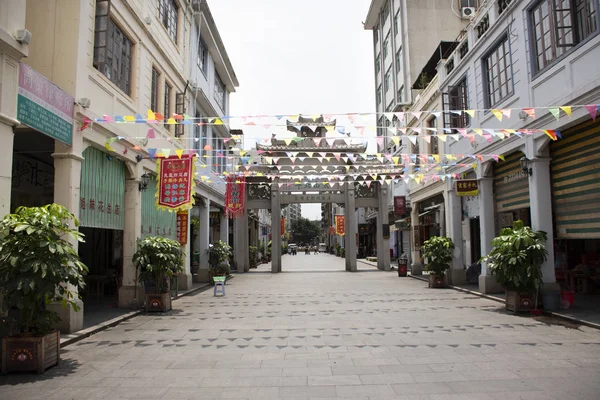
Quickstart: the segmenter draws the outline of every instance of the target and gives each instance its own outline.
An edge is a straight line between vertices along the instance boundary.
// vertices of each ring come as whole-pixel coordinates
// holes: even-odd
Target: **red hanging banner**
[[[395,216],[404,217],[406,214],[406,197],[404,196],[394,196],[394,212]]]
[[[345,216],[343,215],[336,215],[335,218],[335,222],[336,234],[342,236],[345,234]]]
[[[329,233],[330,235],[334,235],[335,233],[335,228],[333,227],[329,227]]]
[[[177,237],[178,242],[182,245],[186,245],[188,241],[188,237],[189,215],[187,209],[186,211],[178,212],[176,221]]]
[[[225,199],[225,206],[228,216],[231,218],[237,217],[243,214],[245,205],[245,177],[241,176],[228,176],[227,181]]]
[[[156,196],[156,207],[160,208],[177,211],[189,210],[193,206],[194,168],[194,160],[193,156],[188,155],[180,157],[175,156],[157,159],[158,185]]]

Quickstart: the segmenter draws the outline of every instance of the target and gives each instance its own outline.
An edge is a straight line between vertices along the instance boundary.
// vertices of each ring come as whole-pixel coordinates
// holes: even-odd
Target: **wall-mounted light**
[[[141,175],[141,180],[139,184],[139,191],[141,191],[141,192],[146,190],[148,186],[150,175],[147,173],[145,173]]]
[[[532,169],[533,168],[529,167],[529,160],[525,157],[523,157],[519,159],[522,171],[530,176],[532,176]]]

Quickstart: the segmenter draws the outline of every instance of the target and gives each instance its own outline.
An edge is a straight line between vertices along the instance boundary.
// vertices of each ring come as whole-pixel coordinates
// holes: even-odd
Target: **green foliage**
[[[71,229],[72,223],[77,228],[78,220],[64,207],[55,203],[40,207],[19,207],[14,214],[7,215],[0,223],[0,315],[8,315],[3,324],[10,325],[12,329],[7,334],[24,333],[43,334],[53,330],[56,323],[60,320],[57,313],[46,310],[46,305],[59,301],[63,307],[71,306],[75,311],[80,310],[75,301],[79,296],[68,288],[70,284],[76,287],[84,287],[83,274],[89,270],[79,259],[78,253],[66,239],[68,238],[83,242],[83,235],[76,229]]]
[[[224,262],[228,262],[232,256],[232,248],[226,243],[221,240],[215,244],[210,244],[208,249],[204,250],[208,253],[209,259],[209,264],[211,267],[215,267]]]
[[[254,246],[249,246],[249,250],[250,260],[251,263],[256,263],[257,261],[258,251],[258,247]]]
[[[182,272],[184,263],[183,252],[178,241],[166,238],[154,236],[150,236],[143,239],[138,239],[137,246],[138,248],[131,261],[140,269],[140,280],[147,282],[153,282],[155,293],[166,293],[169,289],[169,282],[173,275]]]
[[[195,236],[198,232],[200,227],[200,220],[198,217],[192,216],[190,219],[191,230],[191,234]]]
[[[293,221],[291,229],[295,243],[312,243],[314,239],[319,237],[321,232],[320,225],[316,222],[311,221],[305,218],[300,218],[294,221]]]
[[[454,245],[451,239],[447,237],[442,237],[434,236],[425,241],[421,249],[422,255],[426,258],[428,262],[425,267],[425,270],[432,272],[436,275],[443,275],[444,271],[448,269],[452,260],[453,256]]]
[[[546,242],[547,238],[546,232],[540,231],[533,231],[530,227],[526,227],[522,221],[518,220],[514,222],[512,227],[502,229],[499,236],[493,239],[491,243],[493,248],[488,256],[481,259],[488,263],[488,267],[500,285],[510,291],[526,292],[538,289],[542,282],[542,276],[541,265],[547,258]]]

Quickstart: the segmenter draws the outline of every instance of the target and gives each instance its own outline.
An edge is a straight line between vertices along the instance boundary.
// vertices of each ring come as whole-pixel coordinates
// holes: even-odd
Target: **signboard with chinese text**
[[[280,230],[281,235],[284,235],[285,233],[285,219],[286,218],[282,217],[280,223],[280,228],[281,232]]]
[[[334,235],[335,233],[335,228],[333,227],[329,227],[329,233],[330,235]]]
[[[225,197],[225,208],[229,217],[232,218],[239,216],[244,213],[245,201],[245,177],[228,176],[227,181]]]
[[[343,215],[336,215],[335,218],[335,222],[336,234],[341,236],[345,235],[345,216]]]
[[[22,123],[68,145],[72,145],[74,99],[48,79],[28,65],[20,62],[19,67],[19,74],[17,108],[17,119]]]
[[[125,164],[116,158],[109,159],[106,153],[89,146],[82,154],[83,158],[81,170],[79,217],[81,227],[124,230],[124,216],[125,182],[127,173]]]
[[[459,196],[478,196],[478,183],[476,179],[466,179],[464,180],[456,180],[456,194]]]
[[[402,217],[406,215],[406,197],[404,196],[394,196],[394,212],[395,216],[399,216]]]
[[[415,250],[420,250],[421,244],[421,226],[413,226],[413,245]]]
[[[185,155],[180,158],[177,156],[172,156],[168,158],[159,158],[157,161],[157,171],[159,175],[159,183],[156,200],[156,207],[178,211],[188,209],[192,207],[193,203],[192,190],[193,192],[194,160],[193,156]]]
[[[182,246],[187,244],[188,240],[189,215],[187,210],[185,211],[181,211],[177,213],[176,226],[177,236],[177,240]]]

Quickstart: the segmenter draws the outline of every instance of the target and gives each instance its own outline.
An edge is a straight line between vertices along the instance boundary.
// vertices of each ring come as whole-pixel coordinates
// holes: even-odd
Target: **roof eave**
[[[383,0],[372,0],[367,15],[363,24],[365,30],[373,30],[376,26],[379,21],[379,14],[381,9],[383,5]]]

